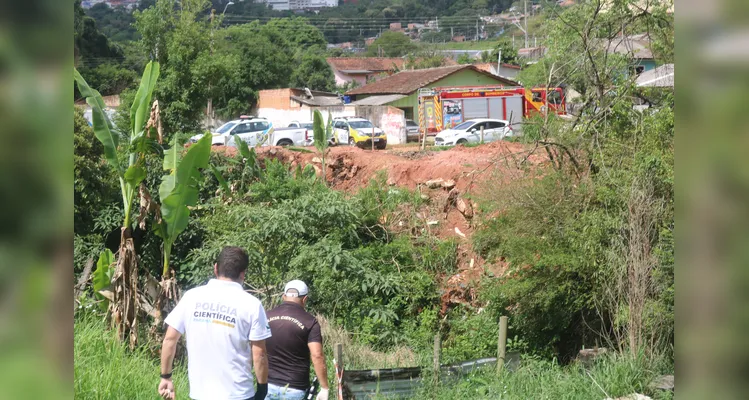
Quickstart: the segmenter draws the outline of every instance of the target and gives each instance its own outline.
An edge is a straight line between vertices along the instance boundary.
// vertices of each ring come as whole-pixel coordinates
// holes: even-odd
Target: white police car
[[[233,137],[237,136],[247,143],[250,147],[265,143],[273,132],[273,127],[271,122],[264,118],[251,116],[241,116],[239,119],[227,122],[213,132],[211,132],[213,136],[212,145],[223,145],[237,147]],[[192,143],[197,142],[204,134],[199,134],[189,138]]]

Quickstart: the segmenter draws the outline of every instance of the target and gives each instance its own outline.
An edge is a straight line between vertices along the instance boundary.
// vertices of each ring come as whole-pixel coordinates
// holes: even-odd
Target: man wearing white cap
[[[292,280],[285,285],[282,304],[267,313],[268,320],[273,336],[267,339],[267,351],[269,364],[268,385],[268,400],[302,400],[310,384],[309,378],[310,360],[313,364],[321,389],[315,400],[327,400],[329,395],[325,357],[323,351],[321,330],[316,318],[305,311],[309,290],[306,284],[299,280]]]

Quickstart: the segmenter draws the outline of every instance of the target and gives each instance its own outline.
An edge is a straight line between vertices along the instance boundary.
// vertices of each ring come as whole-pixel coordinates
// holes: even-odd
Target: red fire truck
[[[490,86],[441,87],[428,89],[419,89],[419,119],[420,131],[429,134],[435,134],[440,131],[450,128],[466,120],[477,118],[490,118],[508,120],[513,125],[518,125],[523,117],[528,117],[536,113],[544,113],[548,110],[560,115],[566,113],[566,107],[564,95],[562,88],[536,88],[528,89],[521,87],[505,87],[500,85]]]

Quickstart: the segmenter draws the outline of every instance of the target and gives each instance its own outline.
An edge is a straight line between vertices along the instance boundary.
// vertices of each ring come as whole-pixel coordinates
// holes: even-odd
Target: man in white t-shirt
[[[181,335],[185,333],[188,359],[188,374],[190,390],[190,398],[198,400],[264,400],[268,389],[268,364],[265,341],[271,334],[263,306],[257,298],[244,291],[242,287],[249,261],[247,253],[239,247],[224,247],[214,267],[216,279],[212,279],[205,285],[187,291],[175,308],[167,317],[165,321],[168,327],[162,346],[161,365],[161,381],[158,389],[161,396],[166,399],[174,399],[174,387],[171,377],[177,343]],[[251,370],[253,364],[257,381],[256,391]]]

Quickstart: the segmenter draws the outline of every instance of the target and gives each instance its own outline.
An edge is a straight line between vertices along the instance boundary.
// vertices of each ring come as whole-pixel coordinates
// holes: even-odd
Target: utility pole
[[[501,65],[501,59],[502,51],[500,48],[498,51],[498,61],[497,74],[499,77],[500,73]]]
[[[479,19],[477,19],[476,26],[476,41],[480,40],[479,39]]]
[[[210,44],[209,48],[210,50],[210,55],[213,56],[214,35],[214,31],[215,27],[214,28],[215,9],[211,9],[210,23],[211,27],[210,34]],[[209,96],[207,106],[207,116],[212,120],[213,116],[212,101],[211,92],[212,86],[209,80],[208,91],[209,89]]]
[[[525,0],[524,3],[524,23],[525,27],[524,31],[525,37],[525,48],[529,47],[528,46],[528,41],[527,22],[528,17],[527,8],[527,0]]]

